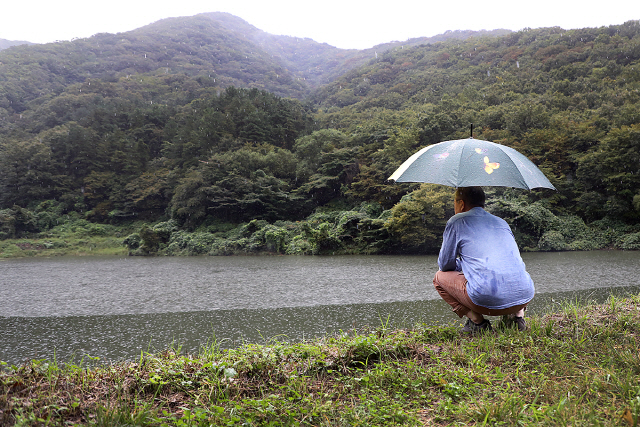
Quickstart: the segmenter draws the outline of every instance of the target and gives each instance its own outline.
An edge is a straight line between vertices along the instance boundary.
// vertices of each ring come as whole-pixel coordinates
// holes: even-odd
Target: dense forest
[[[270,35],[231,15],[215,13],[164,20],[134,31],[42,45],[18,45],[0,50],[0,239],[34,239],[40,249],[63,244],[63,229],[88,236],[119,235],[132,254],[343,253],[430,253],[438,250],[444,224],[452,212],[452,189],[432,185],[394,184],[385,180],[412,152],[439,141],[468,137],[470,123],[474,123],[474,137],[509,145],[526,155],[545,172],[558,191],[488,188],[488,209],[509,221],[523,250],[640,249],[640,21],[629,21],[621,25],[565,31],[560,28],[527,29],[520,31],[450,32],[438,37],[382,45],[363,51],[339,49],[307,39]]]

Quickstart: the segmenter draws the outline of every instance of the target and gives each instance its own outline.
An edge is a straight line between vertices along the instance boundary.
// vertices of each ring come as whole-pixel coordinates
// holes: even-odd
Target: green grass
[[[285,343],[274,340],[264,345],[248,344],[236,349],[221,350],[215,343],[202,348],[198,355],[183,355],[178,347],[157,354],[142,353],[138,360],[94,367],[35,360],[20,366],[5,366],[0,373],[0,425],[193,426],[259,425],[358,426],[386,425],[629,426],[640,425],[640,294],[624,298],[612,297],[604,304],[581,305],[567,302],[559,312],[528,319],[530,329],[523,334],[510,328],[475,337],[460,336],[459,326],[435,327],[420,324],[409,330],[389,329],[384,323],[376,329],[353,331],[303,343]]]
[[[14,239],[9,239],[0,241],[0,258],[39,257],[45,257],[69,255],[79,256],[94,255],[127,255],[129,250],[122,244],[123,238],[112,236],[98,237],[94,236],[90,238],[74,237],[66,237],[64,238],[54,237]]]
[[[0,240],[0,258],[35,257],[44,257],[70,255],[80,256],[93,255],[128,255],[128,250],[123,243],[125,237],[140,226],[141,222],[133,222],[126,225],[117,226],[91,223],[83,219],[66,219],[60,224],[46,231],[21,238]]]

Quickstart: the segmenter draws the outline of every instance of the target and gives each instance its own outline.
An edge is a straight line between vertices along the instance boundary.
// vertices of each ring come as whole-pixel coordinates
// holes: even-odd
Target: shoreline
[[[393,255],[397,256],[412,255],[437,255],[437,253],[409,253],[405,254],[399,253],[347,253],[339,252],[331,254],[290,254],[271,251],[256,251],[252,252],[242,251],[224,254],[203,253],[199,254],[180,253],[174,254],[157,253],[144,255],[131,253],[122,242],[123,238],[115,237],[94,239],[67,239],[59,243],[55,239],[37,238],[9,239],[0,240],[0,261],[4,259],[37,258],[68,256],[106,256],[110,255],[119,256],[165,257],[222,256],[338,256],[361,255]],[[627,249],[608,246],[607,247],[578,250],[521,250],[521,253],[575,252],[612,251],[634,251],[638,249]]]
[[[343,425],[451,425],[456,424],[479,425],[502,423],[509,425],[638,425],[640,413],[640,294],[623,298],[612,296],[602,304],[564,303],[558,312],[528,318],[529,330],[523,333],[510,329],[475,337],[461,336],[457,327],[416,325],[413,329],[387,329],[384,324],[377,328],[354,330],[300,343],[270,341],[265,345],[248,344],[239,348],[222,350],[216,342],[194,355],[181,354],[180,346],[155,354],[141,353],[139,360],[90,368],[41,360],[0,369],[0,425],[108,425],[117,424],[158,425]]]

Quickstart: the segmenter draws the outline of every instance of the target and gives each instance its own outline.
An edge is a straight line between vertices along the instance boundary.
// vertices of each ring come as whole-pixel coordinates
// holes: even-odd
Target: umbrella
[[[538,188],[556,189],[538,168],[538,167],[522,154],[509,147],[488,141],[471,138],[441,142],[427,147],[417,152],[404,162],[388,179],[398,182],[420,182],[438,184],[454,187],[487,186],[501,186],[527,189]]]

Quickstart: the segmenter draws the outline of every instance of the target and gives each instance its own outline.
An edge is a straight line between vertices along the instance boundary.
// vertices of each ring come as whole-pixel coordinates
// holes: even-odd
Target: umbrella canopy
[[[446,141],[429,146],[417,152],[408,159],[388,178],[397,182],[420,182],[438,184],[454,187],[487,186],[497,186],[521,188],[525,189],[540,188],[556,189],[538,168],[538,167],[522,154],[509,147],[488,141],[471,138],[458,140]]]

